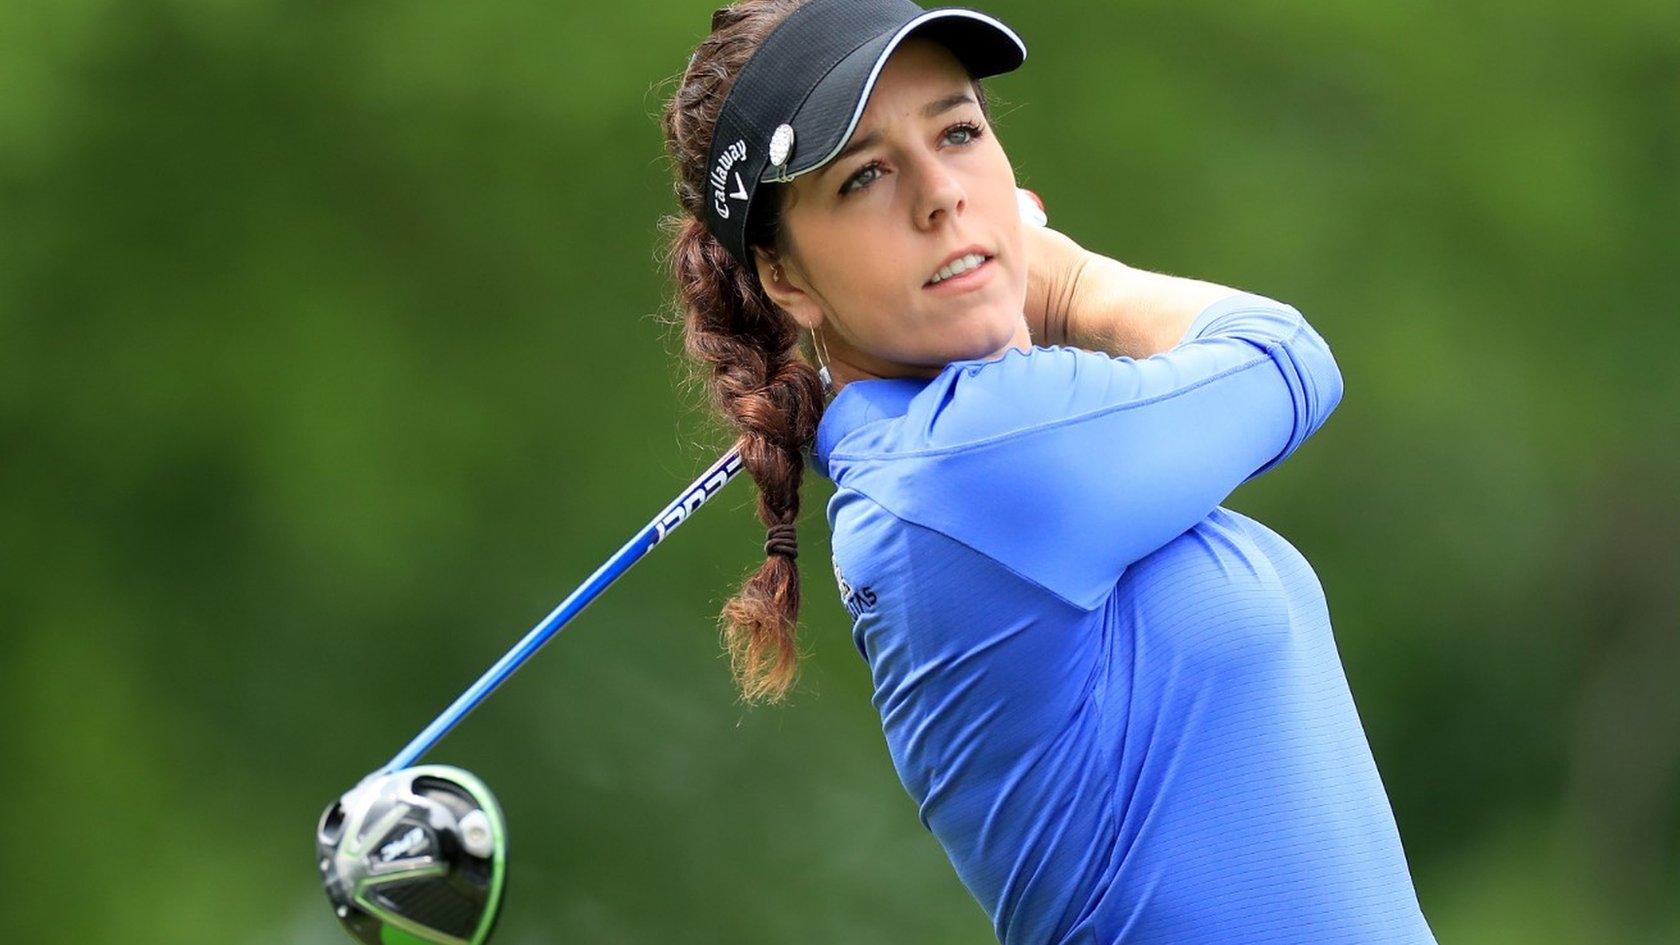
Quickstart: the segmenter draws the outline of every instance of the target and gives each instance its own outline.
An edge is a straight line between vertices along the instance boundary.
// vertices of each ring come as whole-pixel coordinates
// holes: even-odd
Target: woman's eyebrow
[[[922,108],[923,118],[933,118],[965,103],[978,104],[967,91],[960,91],[930,102]],[[830,169],[858,151],[877,143],[880,139],[880,131],[872,131],[867,134],[853,139],[830,163]]]

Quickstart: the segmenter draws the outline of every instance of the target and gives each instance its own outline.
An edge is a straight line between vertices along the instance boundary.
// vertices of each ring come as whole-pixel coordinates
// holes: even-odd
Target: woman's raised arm
[[[1326,343],[1295,307],[1257,294],[1235,291],[1207,306],[1191,320],[1179,345],[1147,358],[1118,357],[1074,347],[1011,349],[995,360],[956,362],[933,383],[944,388],[925,398],[894,429],[914,441],[888,444],[876,456],[833,454],[830,465],[868,459],[846,483],[903,518],[960,540],[1084,609],[1100,604],[1126,567],[1192,527],[1245,481],[1280,463],[1321,426],[1342,398],[1342,378]]]

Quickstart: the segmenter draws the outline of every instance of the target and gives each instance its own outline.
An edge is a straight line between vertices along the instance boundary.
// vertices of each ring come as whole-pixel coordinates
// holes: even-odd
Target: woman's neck
[[[843,343],[830,344],[824,348],[828,357],[828,365],[835,393],[854,380],[867,380],[901,378],[930,379],[939,375],[948,363],[935,365],[898,363],[872,356]],[[1024,317],[1009,342],[998,350],[975,360],[996,360],[1012,349],[1027,352],[1034,343]]]

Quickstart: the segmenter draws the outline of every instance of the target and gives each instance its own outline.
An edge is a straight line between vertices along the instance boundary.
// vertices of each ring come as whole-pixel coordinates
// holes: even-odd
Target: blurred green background
[[[65,0],[0,4],[0,670],[7,810],[0,937],[29,942],[340,943],[313,869],[311,830],[321,807],[395,750],[718,454],[726,443],[680,369],[656,220],[674,207],[656,116],[715,5],[684,2],[419,4]],[[1000,140],[1061,231],[1129,264],[1227,283],[1297,304],[1334,347],[1348,387],[1338,414],[1288,466],[1241,489],[1226,503],[1282,532],[1312,561],[1327,591],[1342,658],[1393,805],[1424,912],[1444,944],[1680,941],[1680,340],[1680,5],[1648,0],[1603,5],[995,1],[981,6],[1018,28],[1031,52],[1023,70],[989,81]],[[712,621],[737,579],[762,559],[745,478],[606,594],[429,757],[471,768],[496,788],[511,821],[513,872],[499,942],[984,943],[993,934],[896,782],[827,560],[826,483],[809,476],[804,496],[806,675],[789,707],[748,710],[736,704]]]

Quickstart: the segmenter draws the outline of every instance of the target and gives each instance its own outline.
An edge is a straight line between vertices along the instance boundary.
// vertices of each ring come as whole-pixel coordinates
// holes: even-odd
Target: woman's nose
[[[941,215],[953,216],[961,214],[966,207],[966,190],[957,176],[941,162],[937,155],[928,155],[917,161],[913,169],[918,185],[917,221],[921,226],[932,226],[939,222]]]

